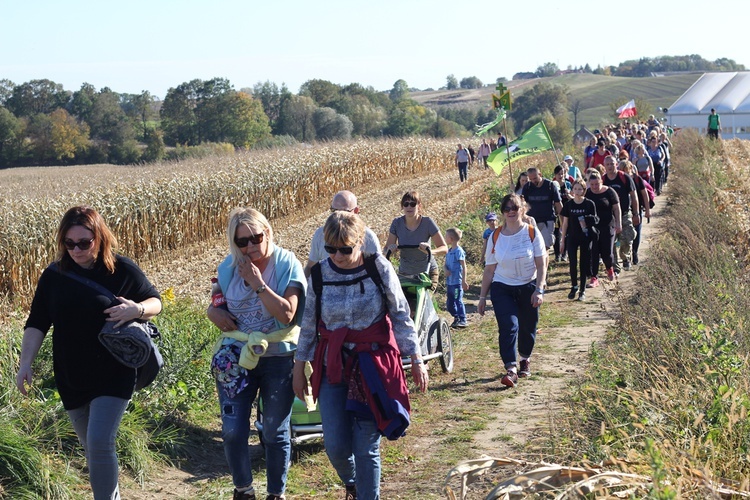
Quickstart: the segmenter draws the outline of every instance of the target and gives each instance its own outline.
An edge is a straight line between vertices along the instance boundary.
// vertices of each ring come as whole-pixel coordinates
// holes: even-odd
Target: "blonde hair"
[[[246,207],[239,207],[232,210],[229,216],[227,230],[227,236],[230,252],[232,256],[231,267],[235,267],[239,263],[243,256],[241,249],[236,244],[234,240],[237,228],[242,225],[246,226],[249,229],[254,230],[260,229],[270,246],[273,242],[273,231],[267,218],[261,213],[254,208]]]
[[[364,240],[366,228],[364,222],[356,213],[338,211],[331,214],[326,221],[323,231],[325,244],[334,246],[338,244],[355,247],[360,246]]]
[[[452,236],[457,242],[461,240],[463,232],[460,228],[452,227],[446,230],[446,235],[450,233]]]

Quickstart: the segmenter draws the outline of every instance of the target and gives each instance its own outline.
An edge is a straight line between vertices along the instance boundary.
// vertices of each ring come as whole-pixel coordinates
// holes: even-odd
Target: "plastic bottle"
[[[578,219],[582,229],[584,235],[588,236],[588,230],[586,222],[584,216],[579,216]]]
[[[226,300],[216,277],[211,277],[211,303],[214,308],[218,308],[227,309]]]

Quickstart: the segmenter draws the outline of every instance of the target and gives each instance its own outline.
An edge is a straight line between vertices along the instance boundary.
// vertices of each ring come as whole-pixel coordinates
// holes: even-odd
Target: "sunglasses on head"
[[[69,250],[73,250],[77,246],[81,250],[88,250],[92,246],[94,239],[74,241],[69,239],[64,240],[63,245]]]
[[[519,207],[515,205],[509,205],[502,208],[502,212],[507,213],[520,210],[519,209]]]
[[[418,202],[412,201],[405,201],[402,203],[402,207],[406,208],[407,207],[416,207],[418,204]]]
[[[239,248],[243,248],[247,247],[250,242],[254,245],[258,245],[262,243],[264,239],[264,233],[260,233],[256,235],[252,235],[248,237],[234,238],[235,243]]]
[[[347,246],[337,247],[329,245],[324,245],[325,251],[329,254],[334,255],[338,252],[344,255],[351,255],[354,248],[351,246]]]

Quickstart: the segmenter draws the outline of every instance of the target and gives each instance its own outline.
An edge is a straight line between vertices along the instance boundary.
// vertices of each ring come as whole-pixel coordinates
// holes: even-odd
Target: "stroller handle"
[[[428,273],[430,268],[430,263],[432,259],[432,254],[430,245],[426,248],[427,258],[427,269],[423,272]],[[397,248],[400,249],[415,249],[420,248],[419,244],[415,245],[398,245]],[[388,249],[385,255],[386,259],[390,259],[392,253],[390,249]]]
[[[413,249],[420,248],[420,245],[398,245],[397,248],[400,249]],[[387,260],[391,257],[392,253],[390,249],[387,249],[385,256]],[[431,259],[431,248],[429,245],[427,248],[427,252],[428,260]]]

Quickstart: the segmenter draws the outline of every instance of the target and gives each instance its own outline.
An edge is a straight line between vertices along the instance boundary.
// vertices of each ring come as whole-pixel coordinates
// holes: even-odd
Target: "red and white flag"
[[[636,106],[634,100],[631,100],[616,110],[620,119],[627,118],[634,116],[637,114]]]

